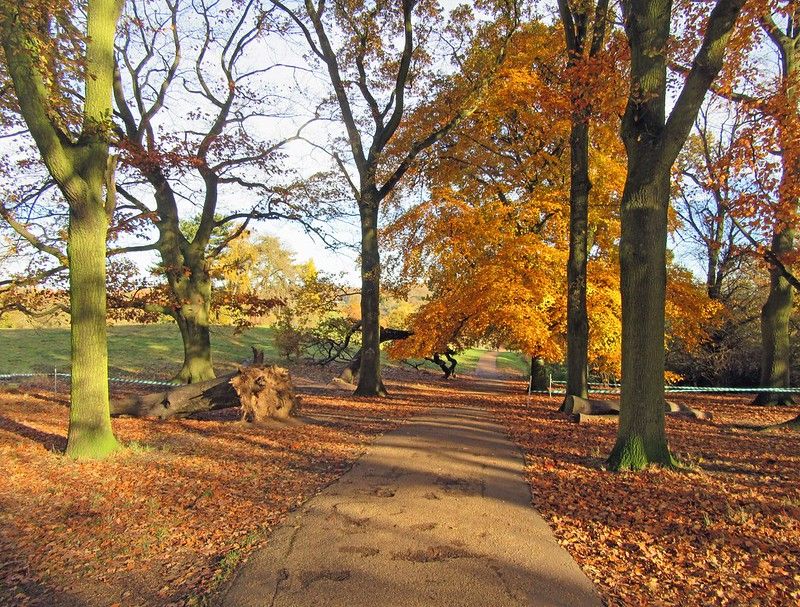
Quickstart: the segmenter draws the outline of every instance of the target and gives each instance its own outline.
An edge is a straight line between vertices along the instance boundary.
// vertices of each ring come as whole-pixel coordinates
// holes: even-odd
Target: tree
[[[254,219],[295,219],[310,228],[310,215],[290,202],[289,191],[271,182],[280,172],[280,148],[300,134],[266,143],[252,137],[250,126],[282,112],[274,107],[264,75],[280,65],[252,67],[257,42],[265,40],[278,26],[256,0],[243,2],[234,13],[218,5],[201,2],[185,5],[179,0],[162,5],[138,0],[131,2],[116,49],[117,65],[113,87],[119,125],[117,132],[127,179],[117,184],[121,195],[134,208],[154,219],[159,238],[153,243],[120,247],[117,253],[157,249],[161,258],[161,270],[170,290],[167,302],[149,301],[137,302],[147,311],[172,316],[180,329],[184,347],[184,363],[176,378],[189,384],[214,378],[209,329],[213,286],[212,266],[230,243],[244,233]],[[169,96],[182,95],[184,103],[196,109],[178,121],[166,115]],[[233,192],[246,201],[255,194],[250,210],[240,207],[225,213],[220,201],[224,194]],[[199,217],[187,218],[179,201],[196,197],[203,201]],[[150,187],[155,204],[147,202],[140,187],[142,179]]]
[[[668,45],[671,27],[671,2],[667,0],[625,0],[622,4],[625,30],[630,48],[630,90],[622,125],[622,138],[627,152],[628,172],[621,202],[621,223],[620,262],[622,309],[622,388],[619,427],[616,443],[609,457],[609,467],[615,470],[643,468],[652,463],[670,466],[674,463],[667,444],[664,415],[664,356],[667,214],[669,205],[671,168],[687,138],[706,93],[722,66],[725,48],[745,0],[718,0],[708,16],[700,46],[671,112],[666,116]]]
[[[558,6],[565,37],[569,71],[572,77],[570,143],[570,228],[569,256],[567,266],[567,346],[566,351],[567,373],[566,394],[588,398],[588,370],[589,324],[587,312],[587,270],[589,235],[589,194],[592,186],[589,173],[589,129],[596,92],[591,85],[601,79],[587,77],[590,72],[599,70],[597,59],[603,50],[609,23],[608,0],[587,3],[565,0],[558,0]]]
[[[739,224],[734,215],[740,185],[734,168],[741,153],[741,133],[746,124],[747,118],[740,108],[723,106],[718,103],[710,103],[701,109],[691,135],[676,162],[674,198],[676,213],[689,240],[697,249],[698,258],[706,267],[706,288],[709,298],[720,301],[726,300],[725,283],[740,268],[745,253]],[[720,124],[715,127],[711,112]]]
[[[568,69],[557,44],[562,32],[538,22],[523,25],[509,46],[508,56],[483,107],[441,141],[424,169],[424,183],[431,188],[429,199],[405,211],[384,234],[391,248],[390,267],[398,271],[397,288],[425,282],[430,297],[409,320],[414,335],[390,348],[393,357],[428,357],[489,339],[553,362],[562,360],[565,342],[566,284],[562,279],[568,248],[568,200],[570,167],[567,149],[571,122],[569,96],[564,72]],[[592,177],[597,185],[591,223],[593,277],[588,300],[594,319],[589,359],[600,371],[617,370],[619,324],[615,241],[618,231],[613,202],[618,198],[624,178],[617,140],[611,129],[599,130],[592,146]]]
[[[116,25],[122,9],[122,0],[88,0],[85,17],[80,16],[76,7],[39,2],[0,3],[0,30],[5,65],[20,112],[48,170],[67,202],[69,209],[67,260],[69,268],[72,378],[67,454],[78,458],[102,458],[118,447],[111,428],[109,410],[106,329],[106,236],[108,221],[115,204],[113,177],[115,161],[109,154],[112,106],[113,48]],[[57,34],[61,29],[77,30],[76,24],[85,22],[85,33],[80,42],[82,62],[73,77],[55,55]],[[75,99],[70,95],[62,96],[74,78],[84,85],[81,119],[71,125],[57,107],[65,99]]]
[[[760,17],[760,24],[780,56],[781,74],[777,93],[768,105],[776,125],[776,136],[782,168],[781,182],[778,188],[778,210],[770,248],[771,254],[781,260],[793,252],[796,234],[795,226],[799,193],[797,179],[800,174],[800,149],[798,149],[797,132],[800,122],[798,79],[800,73],[797,47],[800,42],[800,14],[793,2],[784,8],[786,27],[782,30],[768,8]],[[791,354],[789,336],[789,323],[793,302],[793,288],[780,266],[773,263],[770,267],[770,285],[769,294],[761,312],[762,353],[760,388],[788,388],[790,384]],[[787,394],[763,392],[757,395],[754,404],[792,404],[791,396]]]
[[[754,404],[784,404],[792,400],[787,393],[769,392],[769,388],[788,388],[790,383],[791,351],[789,333],[794,288],[800,287],[800,283],[791,273],[797,220],[798,182],[797,101],[797,8],[793,2],[766,1],[751,3],[737,37],[737,51],[723,81],[713,88],[716,94],[738,105],[735,112],[743,117],[737,138],[732,141],[725,164],[717,167],[712,179],[722,179],[721,185],[735,183],[739,191],[727,207],[731,220],[750,248],[766,261],[770,277],[769,295],[761,310],[761,369],[759,385],[766,390],[757,395]],[[778,73],[765,73],[763,56],[769,47],[777,53]],[[716,186],[712,180],[709,187],[712,192]]]
[[[389,146],[408,114],[412,94],[437,83],[430,69],[432,43],[440,23],[439,7],[435,3],[417,0],[402,0],[396,4],[363,0],[348,3],[336,1],[329,5],[323,0],[316,4],[308,0],[293,6],[274,0],[273,4],[282,10],[302,34],[313,56],[322,63],[334,92],[336,104],[347,135],[347,142],[356,177],[352,179],[342,158],[335,152],[333,157],[347,182],[359,209],[361,236],[361,312],[363,353],[356,395],[385,395],[380,373],[380,301],[381,267],[378,231],[381,206],[423,151],[437,142],[477,108],[505,55],[507,44],[518,23],[519,9],[516,0],[499,2],[497,26],[482,29],[486,51],[471,79],[453,92],[452,102],[443,114],[430,115],[431,120],[423,128],[404,133],[402,149],[395,146],[390,156]],[[446,34],[469,32],[468,14],[462,10],[455,13],[458,20]],[[455,44],[453,54],[457,56],[459,44]]]

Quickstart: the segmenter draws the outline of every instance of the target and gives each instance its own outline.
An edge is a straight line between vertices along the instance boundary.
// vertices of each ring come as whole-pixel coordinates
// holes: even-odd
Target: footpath
[[[598,607],[602,604],[592,585],[566,551],[557,544],[549,527],[532,507],[521,454],[487,412],[478,409],[440,407],[419,416],[375,442],[349,472],[294,512],[270,537],[266,546],[252,555],[237,574],[221,602],[224,607],[504,607],[533,606]],[[494,353],[486,353],[475,371],[490,391],[498,381]]]

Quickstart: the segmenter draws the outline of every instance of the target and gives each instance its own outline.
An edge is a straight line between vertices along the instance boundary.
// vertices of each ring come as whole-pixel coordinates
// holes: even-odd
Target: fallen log
[[[271,416],[282,419],[289,415],[297,402],[288,371],[274,365],[241,367],[238,371],[203,382],[178,386],[154,393],[127,396],[110,400],[111,416],[151,417],[161,419],[179,418],[202,412],[240,406],[242,401],[237,390],[241,391],[248,403],[243,414],[253,420],[261,420]]]
[[[559,410],[572,415],[575,421],[579,421],[578,416],[615,416],[619,415],[620,407],[619,401],[611,401],[591,399],[585,399],[567,394]],[[682,403],[665,400],[665,413],[669,415],[704,420],[712,420],[711,413],[697,410]],[[582,418],[581,421],[589,421]]]

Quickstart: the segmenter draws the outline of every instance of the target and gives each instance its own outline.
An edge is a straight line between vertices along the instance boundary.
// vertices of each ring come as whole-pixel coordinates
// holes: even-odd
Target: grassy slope
[[[530,360],[524,355],[518,352],[507,351],[499,353],[497,360],[497,366],[498,370],[510,373],[518,374],[527,377],[530,372]]]
[[[517,352],[500,352],[497,358],[497,365],[499,370],[513,375],[519,375],[527,378],[530,367],[529,361],[524,355]],[[470,348],[454,355],[458,363],[456,369],[456,374],[468,375],[473,373],[478,361],[482,355],[489,350],[481,348]],[[436,372],[440,371],[439,367],[427,361],[423,364],[423,368]]]
[[[112,376],[126,376],[135,375],[153,378],[168,378],[177,373],[182,362],[182,346],[179,332],[175,324],[162,323],[147,325],[121,325],[109,327],[109,370]],[[41,328],[37,329],[0,329],[0,373],[21,373],[42,372],[51,373],[54,367],[66,372],[69,367],[69,331],[65,328]],[[276,361],[280,358],[274,347],[271,328],[253,327],[236,334],[234,327],[214,327],[212,331],[212,346],[215,366],[219,372],[232,369],[236,364],[251,358],[250,345],[264,349],[267,359]],[[521,354],[514,352],[501,352],[497,360],[499,370],[527,375],[529,364]],[[456,355],[458,362],[456,373],[471,374],[485,349],[471,348]],[[426,363],[425,368],[438,372],[439,368],[431,363]]]
[[[183,356],[180,335],[175,324],[127,325],[109,327],[109,370],[112,375],[144,375],[155,378],[164,378],[172,376],[179,370]],[[69,330],[61,328],[41,329],[0,329],[0,373],[52,372],[53,367],[66,371],[69,366]],[[260,327],[247,329],[237,334],[233,327],[214,327],[212,331],[212,348],[215,365],[218,371],[230,369],[240,362],[252,358],[250,345],[264,349],[267,358],[276,359],[277,355],[272,342],[271,329]]]

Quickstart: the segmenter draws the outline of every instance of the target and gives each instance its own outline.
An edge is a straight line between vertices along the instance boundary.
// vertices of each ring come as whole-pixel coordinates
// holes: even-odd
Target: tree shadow
[[[63,436],[43,431],[30,427],[4,416],[0,415],[0,429],[14,433],[21,437],[40,444],[46,449],[52,451],[64,452],[67,444],[67,439]]]

